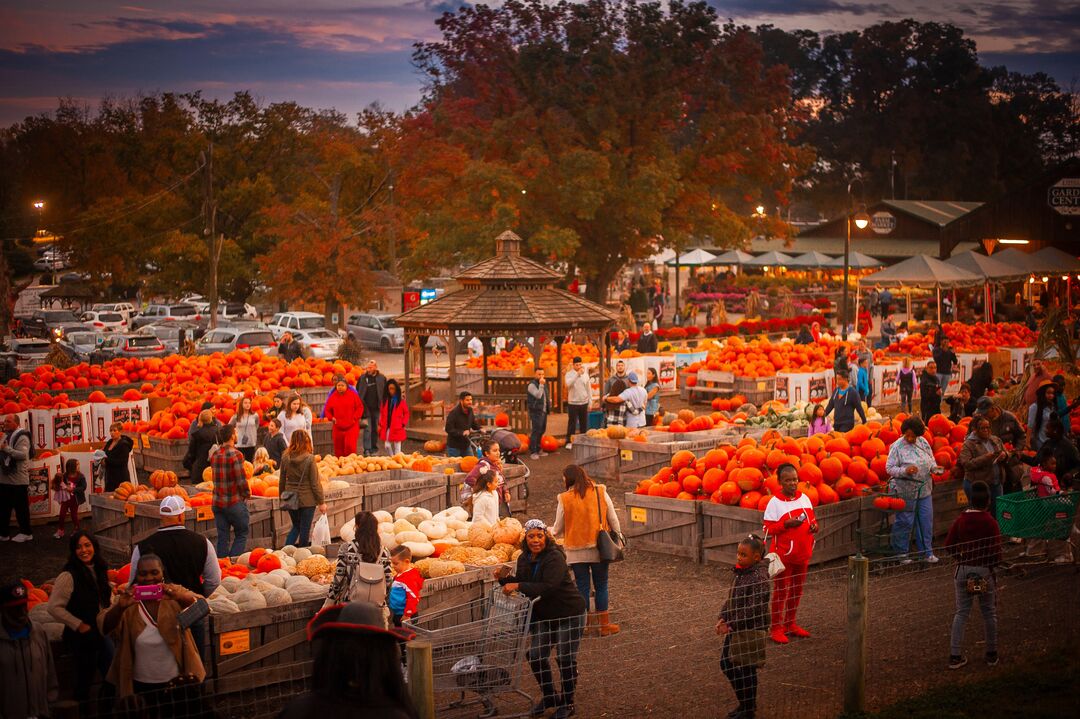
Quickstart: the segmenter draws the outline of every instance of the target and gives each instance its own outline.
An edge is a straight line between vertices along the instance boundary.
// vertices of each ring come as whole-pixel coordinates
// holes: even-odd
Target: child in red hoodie
[[[1056,457],[1052,454],[1048,453],[1043,459],[1040,466],[1032,468],[1030,476],[1032,486],[1036,488],[1038,497],[1043,498],[1061,493],[1059,482],[1056,476]]]
[[[807,496],[798,491],[798,472],[792,464],[783,464],[776,470],[782,493],[769,500],[764,513],[764,529],[772,539],[770,550],[779,555],[786,569],[774,578],[774,589],[771,602],[771,640],[781,644],[789,642],[788,635],[805,638],[811,636],[808,631],[796,624],[796,615],[803,591],[809,562],[814,548],[814,536],[818,529],[813,507]]]

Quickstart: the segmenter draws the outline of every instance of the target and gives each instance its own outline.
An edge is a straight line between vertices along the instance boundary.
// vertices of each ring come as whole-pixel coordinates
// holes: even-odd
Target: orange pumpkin
[[[478,458],[472,455],[469,455],[462,458],[460,464],[461,470],[466,473],[472,470],[478,462]]]

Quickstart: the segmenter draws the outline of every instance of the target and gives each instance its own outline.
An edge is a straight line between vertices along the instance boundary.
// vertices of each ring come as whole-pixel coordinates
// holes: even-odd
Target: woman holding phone
[[[103,635],[111,635],[115,643],[115,655],[108,677],[121,699],[137,694],[142,696],[150,706],[152,716],[186,716],[188,707],[176,703],[173,692],[165,692],[173,685],[202,683],[206,673],[189,628],[181,627],[180,613],[199,599],[198,595],[178,585],[167,583],[163,563],[157,555],[148,554],[140,557],[137,565],[134,585],[117,589],[112,606],[98,615],[98,625]]]

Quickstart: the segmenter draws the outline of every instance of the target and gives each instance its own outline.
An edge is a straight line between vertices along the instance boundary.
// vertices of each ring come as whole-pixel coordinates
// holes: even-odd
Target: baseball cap
[[[24,584],[20,582],[13,582],[0,589],[0,605],[5,607],[21,605],[28,603],[28,592]]]
[[[580,356],[576,356],[572,358],[572,363],[578,363],[582,362],[582,358]]]
[[[330,606],[321,610],[307,625],[307,638],[309,642],[321,635],[340,634],[380,634],[396,640],[410,641],[416,634],[404,628],[386,628],[381,608],[369,602],[354,601],[346,604]]]
[[[186,510],[186,505],[184,500],[178,496],[167,496],[161,502],[159,506],[159,514],[162,516],[179,516],[184,514]]]
[[[628,381],[632,384],[638,384],[638,378],[635,372],[630,372],[627,377]]]
[[[988,396],[982,396],[976,402],[976,413],[985,413],[995,406],[994,399]]]

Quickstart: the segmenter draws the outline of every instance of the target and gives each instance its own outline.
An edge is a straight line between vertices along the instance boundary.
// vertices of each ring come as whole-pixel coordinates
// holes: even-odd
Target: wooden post
[[[845,662],[843,706],[846,714],[862,713],[865,707],[865,673],[867,656],[867,645],[866,641],[868,598],[868,560],[860,555],[849,557],[848,566],[849,570],[847,598],[847,640]]]
[[[556,377],[554,399],[552,403],[553,409],[562,412],[566,411],[563,407],[563,388],[562,365],[561,356],[562,358],[562,348],[566,338],[565,336],[559,336],[555,338],[556,344]]]
[[[430,642],[413,640],[406,645],[408,673],[408,686],[410,697],[417,712],[419,719],[436,719],[435,711],[432,656],[432,646]]]

